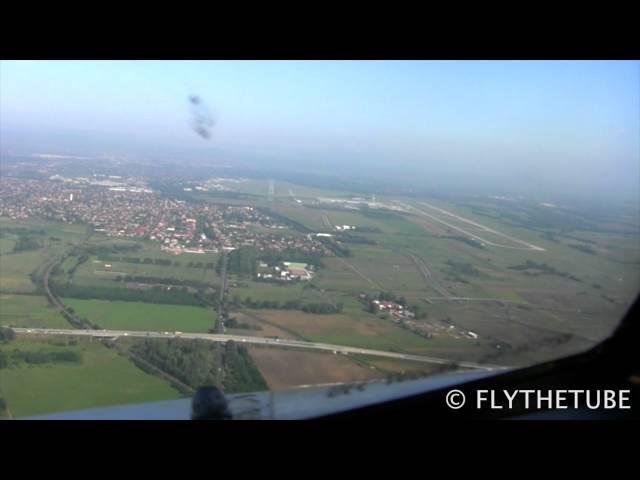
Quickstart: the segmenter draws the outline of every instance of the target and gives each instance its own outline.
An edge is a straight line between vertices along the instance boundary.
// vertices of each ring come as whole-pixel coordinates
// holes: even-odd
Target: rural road
[[[486,370],[493,370],[506,369],[511,367],[475,363],[471,362],[456,362],[446,359],[359,348],[289,339],[274,339],[270,338],[223,334],[189,333],[138,331],[112,330],[45,329],[37,328],[12,328],[17,334],[46,335],[68,335],[112,338],[117,337],[166,338],[199,339],[218,342],[233,341],[239,343],[246,343],[281,347],[300,348],[338,352],[345,354],[358,354],[437,364],[450,364],[454,363],[458,366],[464,368]]]

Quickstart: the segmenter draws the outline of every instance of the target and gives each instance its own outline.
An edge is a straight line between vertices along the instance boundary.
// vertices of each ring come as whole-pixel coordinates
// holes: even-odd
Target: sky
[[[167,146],[253,153],[296,166],[307,165],[334,171],[338,166],[351,176],[360,172],[405,175],[415,181],[469,184],[482,183],[578,190],[597,193],[640,190],[640,62],[634,61],[1,61],[0,70],[0,140],[6,149],[19,132],[64,134],[69,138],[101,138],[107,147],[133,141],[152,146]],[[197,93],[218,118],[211,140],[203,140],[189,126],[190,113],[187,96]]]

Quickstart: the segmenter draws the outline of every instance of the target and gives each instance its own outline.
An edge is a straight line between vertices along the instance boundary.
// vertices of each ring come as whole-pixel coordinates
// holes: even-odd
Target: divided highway
[[[464,368],[486,370],[498,370],[510,368],[505,366],[490,365],[471,362],[454,362],[447,359],[360,348],[288,339],[279,339],[223,334],[189,333],[138,331],[111,330],[46,329],[31,328],[12,328],[17,334],[90,336],[100,338],[129,337],[199,339],[222,343],[230,341],[279,347],[302,348],[307,349],[329,351],[346,354],[356,354],[392,358],[403,360],[445,365],[454,363],[459,367]]]

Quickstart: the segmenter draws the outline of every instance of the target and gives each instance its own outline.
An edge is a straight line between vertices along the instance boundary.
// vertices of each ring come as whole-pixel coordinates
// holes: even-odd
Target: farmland
[[[63,299],[64,303],[74,309],[75,313],[108,330],[133,330],[201,332],[206,332],[215,326],[215,314],[212,309],[207,309],[200,307],[173,305],[151,304],[139,302],[132,302],[68,299]]]
[[[10,414],[14,417],[23,417],[55,412],[124,404],[176,399],[182,396],[165,382],[140,370],[114,350],[107,348],[98,342],[91,343],[87,340],[79,340],[74,344],[59,344],[60,340],[53,341],[19,339],[6,345],[0,345],[0,351],[7,351],[17,349],[27,351],[74,351],[81,355],[81,361],[76,364],[21,364],[12,367],[0,369],[0,391],[8,406]]]
[[[305,352],[252,347],[249,351],[257,366],[271,390],[277,390],[306,385],[335,383],[368,380],[383,376],[375,371],[359,365],[340,355],[314,352]]]
[[[0,294],[0,325],[20,327],[49,328],[69,328],[69,324],[59,312],[55,310],[43,296],[31,295]]]
[[[50,306],[42,290],[43,272],[57,262],[50,275],[50,287],[75,314],[104,329],[207,332],[217,324],[216,309],[222,308],[225,332],[253,336],[288,338],[438,357],[451,360],[510,365],[526,365],[588,349],[610,334],[640,288],[640,226],[633,212],[587,212],[578,208],[550,207],[526,200],[506,201],[479,197],[454,199],[381,196],[377,199],[275,180],[271,191],[268,179],[228,184],[236,191],[185,192],[184,198],[197,198],[205,205],[235,205],[270,212],[273,224],[239,222],[240,248],[228,248],[227,290],[220,296],[222,253],[170,254],[148,238],[112,238],[76,225],[33,219],[22,221],[0,220],[0,319],[2,324],[26,327],[70,327],[64,317]],[[394,360],[250,347],[250,355],[270,388],[384,378],[390,375],[436,374],[439,368]],[[264,281],[253,275],[258,259],[313,263],[313,277],[305,281]],[[397,319],[366,302],[383,294],[399,298],[414,315]],[[262,384],[251,368],[238,367],[237,377],[229,376],[229,387],[241,392]],[[26,411],[34,410],[28,399],[14,397],[13,405],[27,404]],[[325,234],[322,250],[314,250],[318,233]],[[58,364],[45,367],[52,371],[78,367]],[[166,387],[167,379],[154,378]],[[298,251],[286,245],[302,245]]]

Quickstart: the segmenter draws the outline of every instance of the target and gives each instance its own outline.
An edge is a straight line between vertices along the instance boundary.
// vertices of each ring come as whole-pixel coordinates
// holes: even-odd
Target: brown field
[[[249,347],[250,353],[262,375],[271,390],[285,389],[297,386],[358,381],[368,380],[385,376],[378,371],[359,366],[343,356],[329,353],[311,352],[253,347]]]
[[[401,360],[389,358],[363,357],[363,360],[369,365],[375,367],[375,369],[379,371],[381,376],[388,373],[420,373],[429,374],[436,373],[440,367],[439,365],[435,365]]]
[[[283,339],[300,339],[300,336],[294,334],[281,329],[267,323],[251,313],[235,312],[230,315],[236,318],[241,323],[247,323],[251,325],[256,325],[261,327],[261,330],[228,328],[228,333],[233,334],[262,337],[272,337],[276,336]]]

